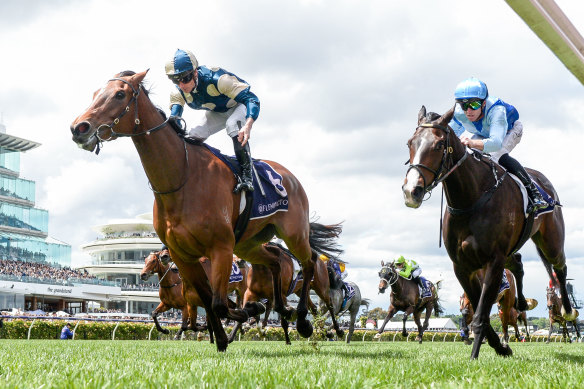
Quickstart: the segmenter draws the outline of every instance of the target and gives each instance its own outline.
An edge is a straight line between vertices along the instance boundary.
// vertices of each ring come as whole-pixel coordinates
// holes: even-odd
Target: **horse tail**
[[[435,283],[436,291],[440,290],[442,288],[442,284],[443,280],[440,280]]]
[[[335,258],[344,252],[339,246],[337,242],[338,237],[342,231],[342,227],[341,223],[330,225],[323,225],[315,222],[311,222],[310,227],[309,242],[311,249],[319,254],[323,254],[330,258]]]
[[[366,298],[362,299],[361,298],[360,305],[365,305],[368,309],[370,302],[370,300]]]

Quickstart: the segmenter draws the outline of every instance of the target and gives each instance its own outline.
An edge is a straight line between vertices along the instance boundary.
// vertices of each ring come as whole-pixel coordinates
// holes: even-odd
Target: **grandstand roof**
[[[21,138],[15,136],[0,132],[0,146],[10,150],[19,151],[24,152],[35,148],[41,145],[40,143],[25,139]]]

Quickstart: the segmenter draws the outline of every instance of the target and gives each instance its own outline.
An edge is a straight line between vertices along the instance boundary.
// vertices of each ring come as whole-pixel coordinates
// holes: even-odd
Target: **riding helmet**
[[[171,79],[181,78],[198,67],[198,62],[196,58],[192,52],[185,50],[177,49],[172,59],[166,63],[165,69],[167,76]]]
[[[470,99],[474,98],[483,100],[487,98],[488,94],[488,90],[486,84],[480,80],[474,77],[471,77],[459,83],[456,87],[454,95],[456,100]]]

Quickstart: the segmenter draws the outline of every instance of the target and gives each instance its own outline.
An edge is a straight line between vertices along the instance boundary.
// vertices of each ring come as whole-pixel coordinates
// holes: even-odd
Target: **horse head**
[[[159,274],[165,271],[166,267],[161,263],[160,258],[160,252],[151,252],[145,259],[145,264],[140,274],[140,278],[144,281],[148,280],[155,273]]]
[[[101,142],[113,140],[120,136],[133,136],[140,123],[138,116],[138,96],[143,89],[141,84],[148,70],[137,74],[129,71],[119,73],[107,82],[105,86],[94,93],[91,105],[80,115],[74,120],[70,127],[73,141],[81,148],[92,152],[98,147]]]
[[[453,169],[452,154],[461,154],[464,147],[448,125],[454,114],[454,107],[441,116],[432,112],[427,113],[423,105],[418,115],[418,125],[413,135],[408,141],[408,145],[410,156],[408,161],[409,165],[404,183],[402,187],[406,206],[413,208],[420,207],[426,193],[428,193],[447,177]]]
[[[393,264],[393,263],[384,264],[382,260],[382,267],[378,274],[380,279],[378,287],[379,293],[384,293],[388,286],[390,286],[396,282],[398,278],[398,275]]]

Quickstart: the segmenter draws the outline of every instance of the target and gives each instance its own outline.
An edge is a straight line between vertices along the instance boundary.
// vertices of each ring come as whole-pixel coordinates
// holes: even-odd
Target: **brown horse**
[[[508,281],[509,287],[499,291],[496,300],[499,315],[502,324],[503,338],[502,342],[506,345],[509,341],[508,326],[511,325],[515,328],[516,338],[520,338],[517,322],[518,317],[523,318],[525,324],[527,327],[526,315],[524,311],[520,315],[514,307],[516,300],[516,289],[515,278],[510,270],[504,269],[504,275]],[[469,331],[468,326],[471,322],[474,315],[474,310],[465,292],[461,298],[461,304],[462,322],[461,331],[462,337],[466,344],[471,344],[468,337]],[[483,282],[484,274],[482,270],[475,273],[481,283]],[[530,309],[536,308],[537,302],[533,305],[533,300],[528,298],[530,305]],[[516,255],[521,255],[517,253]]]
[[[378,287],[380,293],[384,293],[388,286],[391,288],[390,305],[388,309],[388,313],[381,327],[376,335],[376,338],[380,337],[383,332],[386,325],[393,316],[399,311],[404,311],[402,335],[407,337],[406,324],[407,318],[411,313],[418,328],[418,335],[415,339],[422,344],[423,333],[428,328],[429,320],[433,310],[438,314],[442,312],[437,293],[437,288],[434,284],[430,282],[431,296],[422,298],[419,289],[417,282],[401,277],[395,267],[393,262],[386,264],[381,260],[382,267],[379,273],[380,281]],[[421,315],[424,310],[426,311],[423,327],[420,320]]]
[[[530,337],[527,319],[526,311],[518,312],[513,306],[509,312],[508,319],[508,324],[514,328],[515,332],[516,339],[520,341],[526,340],[529,341]],[[525,326],[525,338],[521,334],[518,325],[520,322]],[[499,315],[502,321],[502,312],[503,311],[499,310]]]
[[[152,317],[158,331],[163,333],[168,334],[168,330],[161,327],[158,320],[158,315],[173,308],[182,310],[182,320],[181,327],[174,339],[180,339],[183,332],[190,329],[196,332],[206,330],[207,326],[199,326],[196,324],[197,314],[197,306],[203,306],[203,302],[195,291],[189,298],[189,304],[185,297],[184,285],[178,273],[178,269],[171,264],[165,265],[160,259],[161,250],[157,252],[151,252],[145,259],[145,264],[140,274],[141,279],[144,281],[148,280],[153,274],[157,274],[159,282],[159,297],[161,302],[151,314]]]
[[[525,310],[527,303],[522,291],[523,275],[522,265],[511,254],[519,249],[518,245],[526,222],[521,192],[514,180],[506,177],[506,172],[489,158],[478,153],[471,154],[448,125],[454,115],[454,107],[442,116],[432,113],[427,114],[423,106],[418,115],[418,125],[413,135],[408,141],[410,165],[402,188],[406,206],[414,208],[420,207],[426,194],[442,182],[448,206],[443,219],[443,238],[457,278],[476,309],[472,323],[473,331],[478,339],[474,342],[471,358],[478,358],[483,337],[487,337],[489,345],[494,348],[497,354],[507,356],[512,354],[510,347],[502,344],[489,322],[489,314],[498,294],[503,269],[507,266],[515,275],[518,293],[518,309]],[[555,207],[554,211],[537,217],[527,234],[537,246],[537,251],[550,274],[552,265],[558,277],[562,294],[562,304],[565,311],[564,317],[574,320],[578,313],[571,306],[566,293],[566,264],[564,248],[565,228],[560,207]],[[558,201],[558,196],[551,183],[538,171],[527,169],[530,174],[545,191]],[[482,283],[473,275],[481,268],[486,272]]]
[[[247,280],[247,288],[243,300],[244,304],[250,301],[259,301],[263,299],[267,300],[266,314],[263,325],[265,326],[268,314],[274,298],[274,288],[269,269],[262,265],[253,264],[248,273]],[[304,279],[295,281],[294,262],[293,254],[283,247],[273,243],[269,243],[265,245],[268,250],[275,252],[279,251],[281,272],[282,298],[284,301],[292,294],[296,294],[299,298],[304,283]],[[323,261],[318,260],[315,265],[314,275],[313,280],[309,283],[312,288],[324,303],[329,313],[333,311],[333,302],[329,295],[330,284],[326,266]],[[291,344],[288,332],[288,328],[289,324],[287,320],[281,317],[281,324],[284,331],[286,344]],[[338,335],[343,337],[343,332],[340,328],[336,320],[333,316],[333,325]],[[317,314],[316,307],[309,298],[307,305],[313,315]],[[237,324],[230,337],[230,341],[233,341],[236,333],[241,326]]]
[[[340,251],[334,242],[342,230],[340,225],[323,225],[309,221],[309,204],[305,191],[296,177],[283,166],[275,162],[267,161],[282,177],[282,181],[273,184],[279,191],[287,194],[288,210],[265,217],[251,220],[237,242],[234,230],[240,214],[241,194],[233,194],[236,178],[229,168],[203,145],[190,143],[182,136],[183,130],[169,122],[162,111],[155,107],[142,83],[147,72],[123,72],[108,81],[104,87],[95,93],[91,105],[70,125],[73,141],[87,151],[100,150],[102,143],[122,137],[131,137],[139,155],[154,194],[153,225],[160,239],[165,243],[185,282],[193,286],[203,301],[216,339],[218,352],[227,349],[228,339],[219,319],[226,317],[241,322],[260,313],[263,307],[259,304],[248,303],[243,310],[228,308],[227,295],[233,253],[253,264],[261,264],[270,268],[274,280],[275,298],[274,310],[290,321],[297,314],[297,329],[302,336],[309,337],[314,329],[306,317],[308,313],[309,283],[304,283],[297,309],[285,306],[282,299],[279,257],[262,246],[276,235],[282,239],[293,254],[302,264],[304,279],[312,279],[315,264],[319,253],[335,257]],[[198,259],[204,256],[210,259],[211,270],[209,278]]]
[[[547,307],[549,311],[549,319],[550,327],[546,343],[549,343],[552,331],[553,331],[553,323],[557,323],[562,328],[563,334],[563,339],[570,343],[572,342],[569,331],[567,325],[568,322],[561,313],[561,300],[556,293],[555,288],[546,287],[547,295]],[[573,328],[575,331],[578,339],[580,339],[580,334],[578,326],[577,320],[571,321]]]

